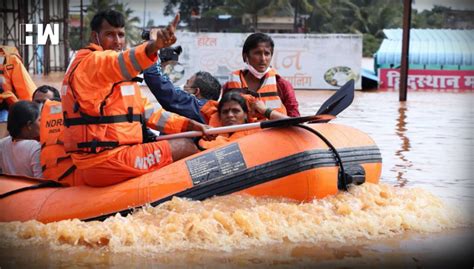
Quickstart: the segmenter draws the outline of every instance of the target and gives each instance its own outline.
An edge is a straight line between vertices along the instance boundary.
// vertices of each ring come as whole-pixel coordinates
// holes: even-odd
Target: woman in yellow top
[[[209,124],[214,127],[237,125],[246,123],[253,122],[255,118],[248,116],[257,114],[263,116],[267,119],[272,120],[287,118],[288,116],[275,110],[266,107],[264,102],[248,95],[243,95],[237,92],[229,92],[224,95],[217,106],[217,112],[213,115],[211,117]],[[255,132],[259,131],[259,129],[255,129],[253,130],[249,130],[219,135],[215,140],[210,141],[206,141],[202,139],[199,142],[199,146],[204,149],[212,148],[237,139]]]

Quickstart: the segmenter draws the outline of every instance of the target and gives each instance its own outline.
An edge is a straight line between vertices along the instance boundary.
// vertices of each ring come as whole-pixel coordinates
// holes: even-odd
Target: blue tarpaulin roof
[[[410,33],[409,64],[414,65],[447,65],[470,66],[474,66],[474,30],[433,29],[411,29]],[[382,44],[376,54],[375,64],[377,67],[386,66],[399,66],[401,61],[402,33],[402,29],[384,29],[384,33],[387,38],[383,40]]]
[[[379,80],[377,74],[373,71],[368,69],[362,68],[361,71],[361,76],[368,79],[378,82]]]

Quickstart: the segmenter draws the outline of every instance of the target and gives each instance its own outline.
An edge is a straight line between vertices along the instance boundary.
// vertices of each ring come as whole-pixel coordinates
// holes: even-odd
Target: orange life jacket
[[[200,139],[198,143],[200,148],[203,149],[208,149],[220,146],[228,142],[230,142],[240,138],[256,132],[260,131],[260,129],[255,129],[253,130],[249,130],[237,132],[235,132],[231,134],[222,134],[217,136],[215,140],[207,141]]]
[[[217,113],[218,102],[214,100],[208,100],[204,106],[200,109],[201,114],[203,117],[205,121],[205,123],[211,126],[215,126],[210,124],[211,119],[213,116],[213,115]],[[219,123],[218,127],[220,125]]]
[[[64,130],[63,121],[62,106],[60,102],[48,100],[44,104],[41,112],[40,131],[40,141],[41,145],[40,162],[42,166],[43,176],[45,179],[54,180],[69,186],[80,185],[80,182],[75,182],[74,172],[76,167],[75,167],[69,154],[65,152],[63,141]]]
[[[234,89],[242,89],[241,92],[245,94],[250,94],[258,99],[263,101],[268,108],[274,109],[286,115],[287,115],[287,111],[280,98],[278,92],[276,76],[277,74],[276,70],[272,69],[262,78],[262,83],[259,89],[254,92],[248,89],[248,85],[245,79],[245,70],[238,70],[233,72],[230,79],[226,84],[227,91]],[[257,115],[259,120],[264,120],[263,115]]]
[[[16,47],[0,46],[0,89],[0,103],[5,102],[8,106],[19,100],[31,100],[33,92],[36,88],[36,86],[23,65],[22,60]]]
[[[176,116],[161,109],[156,112],[152,106],[148,106],[141,94],[141,90],[133,78],[143,70],[154,63],[153,59],[149,59],[145,51],[146,43],[119,53],[110,49],[105,51],[99,46],[92,44],[87,48],[79,51],[76,56],[65,76],[61,90],[64,113],[65,133],[65,139],[64,144],[67,152],[97,153],[124,145],[131,145],[143,142],[142,125],[146,123],[153,128],[165,132],[179,132],[187,127],[188,119]]]
[[[216,147],[228,142],[232,141],[255,132],[260,131],[257,129],[255,130],[250,130],[237,132],[230,134],[222,134],[217,136],[215,140],[207,141],[200,139],[198,143],[202,149],[208,149]],[[217,100],[212,102],[208,102],[201,110],[202,114],[206,113],[207,118],[206,119],[208,125],[214,127],[218,127],[222,126],[219,115],[218,110],[218,104]],[[242,96],[248,101],[254,97],[247,95]],[[248,122],[253,122],[252,118],[248,117]]]

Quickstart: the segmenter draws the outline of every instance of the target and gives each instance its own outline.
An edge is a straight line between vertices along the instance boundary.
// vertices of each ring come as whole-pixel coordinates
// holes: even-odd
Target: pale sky
[[[419,10],[417,11],[427,10],[425,9],[431,10],[434,5],[450,7],[453,9],[460,10],[474,10],[474,1],[472,0],[413,0],[413,8]]]

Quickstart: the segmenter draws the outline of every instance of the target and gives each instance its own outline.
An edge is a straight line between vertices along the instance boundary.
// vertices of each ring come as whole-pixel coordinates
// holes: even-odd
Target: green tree
[[[450,8],[438,6],[434,6],[433,10],[425,10],[419,13],[414,9],[412,16],[412,23],[411,23],[413,28],[432,28],[436,29],[443,28],[445,19],[445,13],[452,10]]]
[[[364,56],[371,56],[379,46],[383,38],[383,29],[388,28],[396,28],[401,27],[402,23],[403,7],[401,0],[394,1],[372,0],[313,0],[314,9],[309,20],[310,26],[315,32],[324,33],[356,33],[363,34],[363,38]]]

